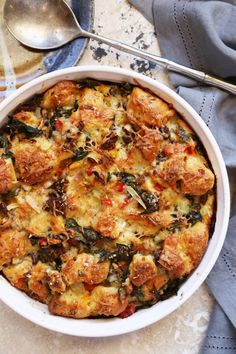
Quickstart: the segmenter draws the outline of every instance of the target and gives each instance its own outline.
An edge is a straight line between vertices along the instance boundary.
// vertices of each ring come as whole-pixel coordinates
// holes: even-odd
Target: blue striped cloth
[[[213,87],[205,86],[193,80],[175,73],[169,73],[170,78],[178,93],[194,107],[213,133],[221,149],[227,168],[230,180],[231,190],[231,218],[225,244],[215,266],[207,279],[207,283],[216,300],[216,304],[211,317],[206,337],[201,350],[201,354],[236,354],[236,348],[236,97]],[[213,74],[236,83],[236,0],[214,1],[192,0],[128,0],[136,7],[154,24],[161,51],[163,56],[178,63]]]

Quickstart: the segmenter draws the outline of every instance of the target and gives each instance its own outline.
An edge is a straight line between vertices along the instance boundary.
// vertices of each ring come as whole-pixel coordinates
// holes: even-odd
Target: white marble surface
[[[1,302],[0,303],[0,354],[78,354],[92,354],[96,353],[109,354],[114,353],[121,354],[132,354],[197,354],[206,330],[214,301],[208,292],[207,286],[203,285],[184,305],[166,318],[144,329],[126,335],[109,338],[95,339],[77,338],[55,333],[39,327],[19,316]],[[159,53],[159,49],[152,25],[124,0],[95,0],[95,16],[94,29],[103,35],[120,40],[143,49]],[[166,73],[159,68],[149,63],[125,54],[109,49],[104,45],[99,46],[96,42],[91,41],[80,63],[86,65],[96,64],[117,66],[127,68],[142,72],[169,85]]]

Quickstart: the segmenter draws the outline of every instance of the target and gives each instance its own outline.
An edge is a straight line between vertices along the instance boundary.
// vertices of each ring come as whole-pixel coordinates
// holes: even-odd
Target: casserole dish
[[[227,174],[221,154],[217,145],[209,130],[197,114],[186,102],[170,89],[154,80],[127,70],[106,67],[88,66],[67,69],[48,74],[36,79],[22,87],[18,91],[3,102],[0,107],[1,113],[0,120],[3,125],[7,116],[20,104],[34,95],[43,92],[60,81],[65,80],[74,80],[78,81],[87,78],[116,82],[126,82],[137,85],[150,90],[171,105],[186,121],[196,133],[200,139],[206,150],[216,177],[217,201],[216,221],[214,234],[210,240],[205,254],[200,264],[180,288],[177,295],[158,303],[150,308],[144,309],[137,312],[132,316],[124,319],[117,318],[111,319],[89,319],[77,320],[57,317],[50,314],[45,306],[31,299],[11,286],[5,279],[1,277],[0,282],[0,298],[17,312],[34,322],[47,328],[60,332],[73,335],[95,337],[115,335],[125,333],[141,328],[154,322],[162,318],[180,306],[201,284],[209,273],[215,262],[222,246],[226,232],[229,214],[229,190]]]

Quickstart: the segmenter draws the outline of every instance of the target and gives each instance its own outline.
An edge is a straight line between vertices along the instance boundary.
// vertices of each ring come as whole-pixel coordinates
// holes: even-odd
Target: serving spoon
[[[145,59],[158,64],[166,69],[185,75],[206,84],[218,87],[231,93],[236,95],[236,85],[234,85],[200,71],[181,65],[157,55],[146,52],[120,42],[83,30],[77,20],[73,12],[66,2],[62,0],[39,0],[35,1],[29,0],[6,0],[5,2],[3,14],[7,27],[16,39],[25,45],[34,49],[47,50],[54,49],[62,46],[76,38],[85,37],[93,39],[104,43],[119,50]]]

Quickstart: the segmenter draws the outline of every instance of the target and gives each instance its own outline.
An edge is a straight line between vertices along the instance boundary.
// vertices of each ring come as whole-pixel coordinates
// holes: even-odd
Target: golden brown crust
[[[30,256],[28,256],[23,258],[17,259],[18,258],[15,259],[13,264],[4,267],[3,269],[3,273],[8,279],[10,281],[12,285],[28,293],[29,293],[27,285],[28,278],[29,278],[31,273],[32,267],[32,260]]]
[[[21,142],[21,144],[15,147],[14,151],[15,157],[15,162],[16,168],[19,173],[21,179],[26,183],[32,185],[45,181],[52,176],[54,171],[57,166],[55,155],[52,151],[44,150],[39,146],[33,142]]]
[[[94,290],[93,290],[91,295],[91,299],[95,304],[94,309],[92,309],[92,315],[95,316],[99,315],[112,316],[116,316],[123,312],[126,307],[128,303],[127,299],[121,300],[119,298],[118,289],[113,287],[106,287],[98,285]]]
[[[57,107],[57,106],[61,107],[62,106],[72,106],[76,97],[77,90],[76,85],[74,82],[70,81],[61,81],[52,88],[46,91],[43,98],[41,105],[44,108],[51,108],[53,109]]]
[[[169,105],[159,98],[148,92],[136,87],[131,93],[127,108],[128,120],[133,124],[139,126],[145,125],[149,126],[160,127],[165,124],[166,124],[169,119],[175,115],[175,112]]]
[[[20,232],[16,230],[11,228],[7,228],[6,230],[0,231],[0,269],[2,269],[2,266],[7,263],[11,261],[13,257],[22,257],[32,248],[27,236],[27,235],[24,231],[20,231]]]
[[[139,132],[139,136],[137,140],[136,145],[140,150],[144,156],[148,161],[152,161],[156,159],[160,146],[160,144],[163,139],[163,138],[159,130],[155,129],[149,129],[145,127]]]
[[[182,277],[191,272],[197,266],[201,259],[204,253],[207,246],[208,240],[208,233],[207,226],[204,224],[199,222],[191,228],[181,233],[177,233],[173,235],[169,235],[164,242],[164,246],[159,262],[164,268],[170,272],[171,276],[178,278]]]
[[[214,184],[214,175],[210,169],[206,167],[202,161],[197,157],[192,156],[188,156],[184,154],[180,154],[172,157],[163,163],[163,167],[161,171],[156,175],[160,178],[164,185],[169,186],[176,190],[176,189],[180,189],[181,192],[185,194],[198,195],[203,195],[213,188]]]
[[[39,261],[33,268],[31,274],[28,284],[29,291],[31,291],[40,301],[44,303],[48,303],[50,297],[50,293],[47,284],[47,274],[48,266],[45,264]]]
[[[157,269],[152,257],[150,256],[144,256],[140,254],[135,254],[137,255],[134,255],[133,259],[130,265],[130,278],[132,282],[135,286],[139,286],[143,285],[146,281],[152,279],[153,277],[154,279],[157,274]]]
[[[65,281],[67,285],[71,285],[80,282],[84,282],[90,284],[98,284],[107,278],[108,273],[110,264],[109,262],[99,262],[99,258],[88,254],[83,253],[78,255],[76,259],[72,259],[66,262],[62,269],[62,274]]]
[[[16,188],[17,181],[13,164],[11,159],[6,159],[0,158],[0,194],[4,194],[10,191],[14,188]]]
[[[52,298],[49,303],[49,310],[52,314],[62,316],[76,318],[85,318],[90,316],[90,297],[87,292],[86,293],[82,284],[76,289],[70,289],[66,290],[63,294],[55,294]]]

